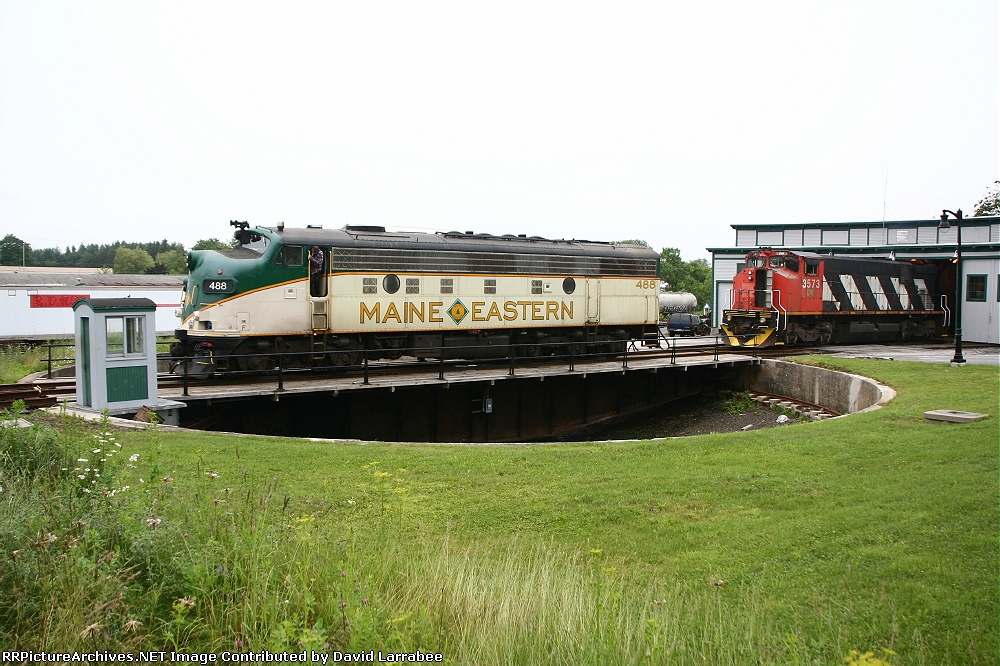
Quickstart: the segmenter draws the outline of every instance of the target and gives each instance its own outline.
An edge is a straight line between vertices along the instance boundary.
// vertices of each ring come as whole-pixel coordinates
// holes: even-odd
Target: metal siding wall
[[[918,227],[917,234],[917,244],[935,244],[937,241],[937,228],[930,226]]]
[[[717,281],[721,281],[730,280],[735,277],[737,270],[737,264],[743,259],[717,259],[715,263],[715,277]]]
[[[148,398],[147,368],[144,364],[135,366],[109,367],[106,370],[107,392],[107,402],[124,402],[136,400],[143,400]]]
[[[856,228],[850,230],[849,244],[852,246],[864,246],[868,244],[868,232],[867,228]]]
[[[757,231],[757,245],[762,246],[780,246],[784,244],[784,235],[782,231]]]
[[[801,229],[796,229],[792,230],[787,230],[784,232],[785,236],[785,246],[799,247],[803,245],[803,233]]]
[[[989,242],[990,236],[990,228],[985,226],[970,226],[972,227],[963,228],[962,233],[963,246],[967,243],[985,243]]]
[[[887,230],[884,228],[869,228],[869,246],[883,246],[887,244]]]
[[[756,230],[737,230],[736,239],[736,243],[737,247],[756,247]]]
[[[812,247],[821,245],[822,237],[821,229],[805,229],[803,232],[803,246]]]
[[[1000,242],[1000,224],[992,224],[990,227],[990,243],[996,243]]]

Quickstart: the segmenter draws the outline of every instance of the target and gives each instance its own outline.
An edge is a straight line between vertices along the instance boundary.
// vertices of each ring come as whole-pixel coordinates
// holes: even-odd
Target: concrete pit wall
[[[844,414],[856,413],[878,404],[883,398],[883,390],[874,380],[856,375],[817,367],[776,360],[762,360],[761,364],[747,368],[747,388],[752,391],[782,396],[820,406]]]

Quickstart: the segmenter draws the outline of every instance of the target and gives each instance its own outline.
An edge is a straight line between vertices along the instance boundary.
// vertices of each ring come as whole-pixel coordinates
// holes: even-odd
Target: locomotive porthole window
[[[420,294],[420,278],[406,278],[406,286],[405,290],[407,294]]]
[[[484,279],[484,294],[496,294],[496,279]]]
[[[399,278],[395,275],[391,274],[384,277],[382,284],[383,288],[387,293],[392,294],[396,293],[400,286]]]
[[[363,288],[362,290],[363,294],[373,294],[377,293],[377,278],[373,277],[364,277],[363,280]]]
[[[542,280],[531,280],[531,294],[542,294]]]
[[[576,283],[573,277],[568,277],[564,279],[562,287],[565,294],[571,294],[575,291]]]

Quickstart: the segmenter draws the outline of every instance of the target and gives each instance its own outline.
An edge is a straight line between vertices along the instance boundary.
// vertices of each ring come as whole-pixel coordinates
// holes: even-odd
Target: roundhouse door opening
[[[328,300],[330,271],[331,251],[329,247],[323,248],[314,245],[309,251],[309,303],[311,327],[313,331],[326,331],[329,327],[329,309]]]

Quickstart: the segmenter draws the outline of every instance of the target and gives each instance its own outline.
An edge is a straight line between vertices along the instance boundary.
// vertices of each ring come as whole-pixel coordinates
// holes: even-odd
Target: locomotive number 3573
[[[821,287],[821,281],[816,278],[803,278],[802,281],[802,289],[815,289]]]

